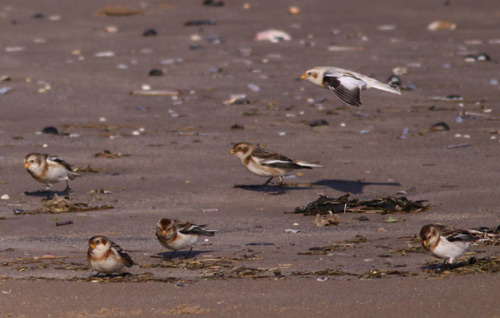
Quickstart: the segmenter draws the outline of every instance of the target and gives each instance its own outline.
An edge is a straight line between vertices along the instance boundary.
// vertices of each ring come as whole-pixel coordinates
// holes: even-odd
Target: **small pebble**
[[[12,88],[8,87],[3,87],[1,88],[0,89],[0,95],[4,95],[8,93],[8,92],[12,90]]]
[[[104,52],[99,52],[94,54],[95,57],[111,57],[115,56],[115,53],[112,51],[102,51]]]
[[[13,208],[13,213],[16,214],[20,214],[24,213],[24,210],[15,208],[14,210]]]
[[[55,134],[55,135],[59,134],[59,132],[56,128],[52,126],[48,126],[48,127],[43,128],[41,132],[45,134]]]
[[[328,121],[324,120],[325,119],[321,119],[319,120],[314,120],[309,123],[310,126],[312,127],[325,126],[329,126],[329,125]]]
[[[100,117],[99,120],[101,122],[105,122],[108,120],[104,117]]]
[[[162,70],[158,69],[154,69],[149,72],[149,76],[163,76],[164,74],[164,72]]]
[[[5,194],[1,196],[0,199],[3,200],[9,200],[10,198],[8,194]]]
[[[184,25],[187,26],[197,26],[212,25],[216,25],[216,21],[213,19],[209,19],[211,20],[194,20],[186,22],[185,23]]]
[[[248,84],[248,88],[255,92],[259,92],[260,91],[260,87],[254,84]]]
[[[156,30],[154,29],[149,29],[145,31],[144,30],[143,35],[144,37],[155,36],[159,35],[158,34]]]
[[[105,28],[106,32],[110,33],[114,33],[118,32],[118,27],[114,26],[108,26]]]
[[[301,11],[299,7],[295,6],[292,6],[288,8],[288,10],[289,14],[296,15],[300,13]]]
[[[145,84],[141,86],[141,89],[144,90],[151,90],[151,86],[147,84]]]
[[[206,0],[204,0],[203,3],[203,5],[208,6],[221,7],[225,5],[226,4],[222,1]]]
[[[286,134],[286,132],[279,132],[279,136],[285,136]]]
[[[17,52],[22,51],[26,48],[22,46],[18,46],[16,47],[6,47],[5,50],[7,52]]]
[[[140,134],[140,132],[138,131],[134,131],[133,130],[132,135],[137,136],[141,135]]]
[[[41,19],[45,18],[44,14],[40,13],[35,13],[37,14],[34,14],[32,18],[37,19]]]

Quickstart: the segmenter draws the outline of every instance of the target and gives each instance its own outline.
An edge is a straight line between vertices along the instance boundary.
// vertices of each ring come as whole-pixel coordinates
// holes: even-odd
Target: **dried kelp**
[[[373,270],[361,275],[360,274],[360,279],[369,279],[384,278],[390,276],[407,277],[418,276],[418,274],[413,272],[404,271],[390,270]]]
[[[358,274],[350,273],[338,270],[336,270],[329,268],[324,269],[315,271],[295,271],[291,273],[292,275],[299,276],[355,276],[359,276]]]
[[[116,153],[112,153],[108,150],[103,150],[103,152],[94,154],[94,157],[102,158],[115,159],[115,158],[128,157],[129,155],[130,154]]]
[[[356,246],[353,244],[365,243],[368,241],[366,238],[360,235],[356,235],[353,240],[346,240],[328,245],[324,246],[314,247],[309,248],[309,252],[299,252],[298,255],[324,255],[328,252],[337,251],[344,251],[348,248],[353,248]]]
[[[100,210],[113,209],[113,206],[109,205],[95,206],[90,206],[86,203],[72,202],[69,197],[60,197],[56,194],[54,194],[54,198],[44,201],[44,204],[42,208],[23,212],[22,214],[38,214],[43,213],[52,214],[74,212],[84,212]]]
[[[335,226],[339,224],[340,224],[340,219],[338,215],[331,212],[327,213],[329,214],[322,215],[318,214],[316,216],[315,222],[316,226],[321,227],[333,225]]]
[[[472,257],[467,261],[459,263],[449,265],[445,264],[437,268],[430,266],[425,267],[424,271],[431,274],[450,275],[458,275],[481,274],[488,274],[500,272],[500,257],[492,258],[487,257],[479,259]]]
[[[477,239],[476,243],[483,246],[487,245],[491,245],[496,246],[500,245],[500,225],[495,228],[482,227],[475,229],[468,229],[467,231],[471,235],[477,238]]]
[[[232,267],[234,262],[239,261],[253,261],[261,259],[261,258],[257,256],[260,252],[253,253],[249,254],[239,254],[244,250],[240,250],[227,256],[219,258],[211,259],[162,259],[161,263],[153,264],[144,264],[139,267],[144,268],[173,268],[193,270],[208,269],[218,269],[224,267]]]
[[[342,213],[346,212],[355,213],[380,213],[384,214],[393,213],[412,213],[425,211],[429,209],[430,205],[426,204],[426,200],[411,201],[405,197],[395,197],[389,196],[367,201],[361,201],[357,199],[349,200],[350,194],[348,193],[338,198],[332,198],[325,196],[321,196],[316,200],[303,207],[297,207],[293,213],[301,213],[305,215],[310,215],[336,213]]]

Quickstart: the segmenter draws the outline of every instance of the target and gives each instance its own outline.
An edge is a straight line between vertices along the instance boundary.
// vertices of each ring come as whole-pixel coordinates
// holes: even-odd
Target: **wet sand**
[[[498,317],[498,274],[461,271],[434,272],[431,268],[441,262],[420,251],[415,236],[423,224],[442,223],[461,228],[496,227],[500,222],[498,211],[499,100],[498,23],[500,13],[491,1],[410,1],[301,1],[299,15],[288,14],[288,1],[258,2],[227,2],[224,7],[210,7],[190,1],[112,2],[6,1],[0,5],[2,75],[11,77],[0,85],[12,89],[0,97],[0,195],[8,194],[9,200],[0,200],[0,317],[168,316],[181,313],[214,317],[385,316],[464,316]],[[15,215],[12,209],[35,210],[43,207],[42,197],[24,194],[43,189],[23,168],[23,157],[32,151],[58,154],[75,167],[97,170],[71,182],[71,200],[92,206],[111,205],[113,209],[76,213]],[[349,192],[352,198],[367,200],[404,193],[411,200],[427,200],[432,208],[422,213],[383,215],[379,213],[341,214],[339,226],[318,228],[313,217],[287,213],[324,195],[338,197]],[[329,91],[299,79],[303,71],[319,64],[350,69],[385,81],[396,67],[405,68],[402,96],[375,90],[363,91],[361,107],[347,106]],[[284,193],[276,194],[277,188],[236,188],[232,186],[262,184],[266,179],[250,174],[229,151],[234,143],[244,141],[258,143],[287,156],[324,165],[323,169],[306,170],[288,179]],[[183,259],[187,252],[179,252],[172,262],[151,256],[166,252],[153,235],[157,221],[163,217],[186,220],[219,230],[214,237],[196,244],[193,259]],[[127,250],[139,265],[130,268],[131,275],[122,279],[94,279],[86,263],[87,240],[94,235],[106,235]],[[144,14],[124,17],[97,16],[98,11],[111,4],[143,9]],[[273,43],[252,40],[257,32],[273,28],[290,33],[292,41]],[[496,258],[498,246],[473,246],[465,257]],[[147,84],[154,90],[180,91],[178,97],[130,95]],[[428,31],[427,26],[437,19],[458,24],[455,30]],[[464,60],[466,54],[488,53],[493,61],[470,63]],[[310,248],[347,243],[344,248],[320,254],[310,253]],[[250,104],[223,105],[234,94],[245,94]],[[185,26],[185,21],[215,19],[216,25]],[[71,135],[36,134],[49,125]],[[129,155],[113,159],[94,156],[105,151]],[[448,124],[449,131],[429,131],[439,121]],[[309,127],[312,120],[327,120],[329,126]],[[141,33],[153,27],[159,35],[145,38]],[[148,76],[152,69],[162,69],[164,76]],[[330,46],[351,48],[347,51],[329,51]],[[74,224],[56,227],[56,222],[70,220]],[[449,95],[459,95],[461,100],[442,100]],[[385,223],[389,216],[399,219],[397,223]],[[66,186],[60,182],[53,188],[59,192]],[[367,241],[351,243],[361,236]],[[230,129],[235,123],[244,129]],[[359,221],[361,214],[370,220]]]

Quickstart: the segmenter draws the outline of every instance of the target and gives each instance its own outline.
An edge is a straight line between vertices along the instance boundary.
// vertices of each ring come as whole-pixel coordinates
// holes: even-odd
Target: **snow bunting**
[[[261,148],[249,143],[242,142],[237,144],[231,149],[231,153],[237,156],[245,167],[252,173],[256,175],[269,178],[264,184],[265,187],[274,177],[279,177],[281,186],[283,183],[283,175],[287,172],[297,169],[311,169],[315,167],[324,167],[320,165],[291,159],[284,156]]]
[[[429,224],[422,227],[420,231],[420,237],[422,241],[422,246],[433,254],[437,258],[445,259],[444,263],[452,264],[455,260],[457,258],[463,255],[467,249],[476,238],[470,235],[467,231],[451,229],[443,225],[433,224]]]
[[[364,75],[351,71],[333,67],[315,67],[306,71],[301,77],[301,79],[305,79],[316,85],[323,87],[328,88],[344,102],[354,106],[358,106],[362,105],[360,95],[362,90],[374,88],[397,94],[401,94],[398,87],[389,85]]]
[[[215,231],[209,230],[205,230],[202,225],[196,225],[188,222],[163,218],[157,223],[156,235],[162,246],[173,251],[170,255],[170,259],[177,250],[190,248],[188,258],[199,236],[214,236]]]
[[[89,265],[99,273],[111,274],[114,273],[121,273],[124,267],[131,267],[134,263],[130,256],[119,246],[106,237],[104,236],[94,236],[89,241],[89,248],[87,253]]]
[[[66,181],[67,188],[63,191],[70,191],[68,179],[72,180],[81,175],[71,171],[71,166],[64,160],[53,155],[34,153],[30,153],[25,158],[25,167],[34,179],[39,182],[47,185],[46,191],[49,191],[53,183],[64,181]]]

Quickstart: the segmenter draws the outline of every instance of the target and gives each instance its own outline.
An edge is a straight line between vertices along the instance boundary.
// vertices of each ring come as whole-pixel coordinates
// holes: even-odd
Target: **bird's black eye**
[[[311,72],[307,72],[307,75],[310,76],[311,74]]]

